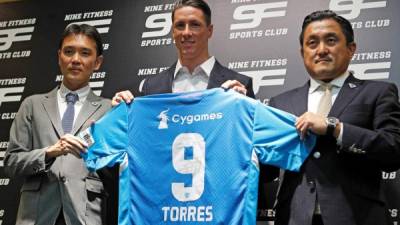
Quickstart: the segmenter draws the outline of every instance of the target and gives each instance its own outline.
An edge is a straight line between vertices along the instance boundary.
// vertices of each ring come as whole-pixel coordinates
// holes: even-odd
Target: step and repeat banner
[[[98,0],[76,0],[62,1],[40,0],[0,4],[0,200],[0,225],[15,225],[15,218],[19,197],[20,179],[11,179],[4,174],[3,167],[4,154],[8,145],[9,129],[22,100],[29,95],[47,92],[59,84],[62,78],[58,68],[57,51],[60,36],[65,26],[71,23],[87,23],[96,27],[102,35],[105,61],[101,69],[92,75],[90,85],[98,94],[110,98],[118,91],[128,89],[138,96],[143,79],[163,71],[176,61],[176,53],[171,32],[171,11],[173,7],[173,0],[123,0],[116,1]],[[386,80],[396,83],[400,88],[400,46],[397,39],[400,34],[400,0],[308,0],[304,1],[288,0],[208,0],[213,12],[214,33],[210,45],[210,52],[223,64],[254,79],[254,91],[261,102],[267,103],[270,97],[303,84],[308,76],[302,63],[298,38],[304,16],[315,10],[330,9],[350,20],[354,28],[358,48],[350,67],[359,79]],[[391,225],[397,225],[400,221],[400,172],[381,173],[392,219]],[[268,183],[261,182],[258,215],[259,224],[273,224],[274,212],[272,208],[274,195],[277,185],[276,181]]]

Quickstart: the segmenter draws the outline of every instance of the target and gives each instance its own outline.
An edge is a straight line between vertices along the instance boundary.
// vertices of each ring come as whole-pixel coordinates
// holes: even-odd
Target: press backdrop
[[[18,202],[21,179],[11,179],[4,175],[3,166],[4,153],[8,145],[9,129],[22,100],[30,94],[48,92],[62,80],[57,63],[57,48],[60,35],[66,25],[73,23],[86,23],[96,26],[104,39],[105,59],[102,69],[93,75],[90,84],[97,94],[111,98],[116,91],[128,89],[137,95],[143,79],[164,70],[176,60],[176,52],[171,35],[171,18],[172,0],[71,0],[67,1],[38,0],[0,4],[0,225],[14,225]],[[400,47],[398,43],[400,32],[400,1],[396,0],[261,0],[208,0],[213,12],[214,33],[210,45],[211,52],[223,65],[254,78],[254,89],[259,100],[266,103],[271,96],[301,85],[306,81],[307,75],[300,56],[298,36],[304,16],[315,10],[330,9],[350,20],[355,31],[358,48],[350,67],[358,78],[390,81],[400,85]],[[400,180],[398,172],[382,173],[392,219],[391,225],[399,225],[400,193]],[[259,202],[258,218],[261,224],[273,224],[274,212],[272,208],[276,182],[262,185]]]

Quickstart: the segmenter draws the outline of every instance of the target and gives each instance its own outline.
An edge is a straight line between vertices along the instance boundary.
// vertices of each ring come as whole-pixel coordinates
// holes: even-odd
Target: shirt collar
[[[347,70],[345,73],[336,78],[329,83],[333,85],[332,86],[340,89],[343,85],[345,81],[350,74]],[[317,91],[320,86],[322,82],[322,81],[315,79],[311,77],[310,78],[310,84],[309,93],[313,93],[313,92]]]
[[[69,90],[62,82],[59,89],[59,93],[63,101],[65,101],[65,98],[68,93],[72,92],[77,93],[79,98],[79,102],[81,102],[85,101],[87,96],[88,96],[90,89],[89,85],[86,85],[86,86],[74,91]]]
[[[213,56],[212,56],[209,58],[201,64],[194,69],[193,74],[197,74],[198,73],[200,69],[209,77],[216,61],[215,57]],[[177,74],[181,71],[189,73],[187,67],[183,66],[182,65],[180,61],[181,60],[178,60],[174,73],[174,78],[176,78]]]

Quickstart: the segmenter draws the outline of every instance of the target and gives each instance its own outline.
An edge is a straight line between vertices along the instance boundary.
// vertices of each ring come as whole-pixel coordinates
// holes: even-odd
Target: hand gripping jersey
[[[258,101],[246,97],[233,91],[228,91],[219,88],[198,92],[154,95],[136,98],[130,106],[122,103],[79,136],[91,145],[84,159],[89,169],[94,170],[117,163],[121,163],[119,203],[119,224],[140,225],[179,224],[208,224],[255,225],[256,215],[259,163],[274,165],[289,170],[298,170],[314,145],[316,137],[310,136],[305,141],[301,141],[294,126],[295,119],[293,115],[264,105]]]

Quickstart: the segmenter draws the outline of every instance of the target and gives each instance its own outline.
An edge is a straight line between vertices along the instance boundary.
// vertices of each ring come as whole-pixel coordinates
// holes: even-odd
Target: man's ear
[[[207,29],[208,29],[209,34],[208,38],[211,38],[213,33],[213,24],[209,24],[211,25],[208,25]]]
[[[304,58],[304,51],[302,46],[300,49],[300,51],[301,57]]]
[[[351,58],[353,56],[355,52],[357,47],[355,42],[352,42],[347,45],[349,52],[351,54]]]
[[[101,56],[97,56],[96,60],[95,64],[96,62],[95,69],[96,70],[98,70],[102,64],[104,59],[103,55],[99,55]]]
[[[58,64],[60,67],[60,61],[61,51],[60,48],[57,52],[58,58]]]

